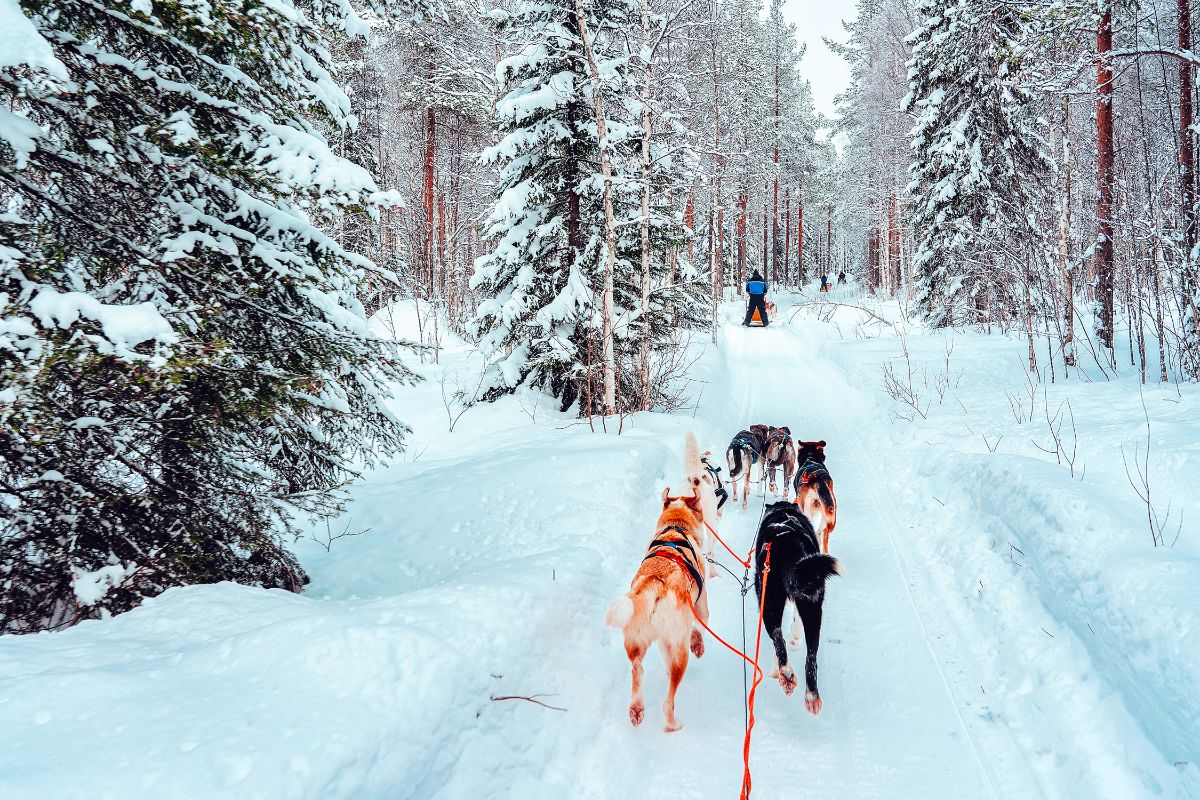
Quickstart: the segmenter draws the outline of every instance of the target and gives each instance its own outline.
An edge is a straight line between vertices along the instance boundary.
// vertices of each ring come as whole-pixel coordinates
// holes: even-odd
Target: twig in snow
[[[547,704],[537,699],[538,697],[557,696],[553,694],[543,694],[545,693],[528,696],[511,695],[503,696],[492,696],[490,699],[494,701],[513,700],[524,700],[553,710],[566,712],[567,709]]]

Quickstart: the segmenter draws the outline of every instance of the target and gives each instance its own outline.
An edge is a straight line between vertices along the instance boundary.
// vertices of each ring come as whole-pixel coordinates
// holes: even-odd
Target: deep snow
[[[1119,456],[1146,439],[1137,383],[1073,380],[1049,386],[1048,409],[1070,396],[1079,434],[1076,476],[1037,446],[1048,439],[1039,395],[1033,420],[1019,421],[1006,396],[1024,385],[1022,341],[957,333],[942,401],[935,388],[949,335],[879,323],[854,308],[809,305],[787,320],[804,296],[784,301],[781,322],[765,330],[740,328],[731,303],[720,340],[695,366],[699,401],[692,413],[628,417],[621,434],[597,432],[529,392],[465,412],[451,432],[442,394],[477,385],[480,366],[466,346],[453,342],[420,386],[401,390],[394,409],[415,431],[407,456],[368,475],[344,518],[311,530],[317,540],[296,547],[314,582],[303,596],[224,584],[173,590],[128,614],[53,634],[0,637],[0,798],[734,797],[741,775],[742,669],[737,659],[708,638],[705,658],[692,661],[677,700],[682,732],[661,732],[664,677],[657,655],[646,661],[646,723],[636,731],[627,724],[628,666],[616,632],[601,625],[607,603],[625,591],[650,535],[663,486],[679,484],[684,431],[718,452],[750,421],[789,425],[798,437],[826,439],[839,502],[839,524],[830,545],[848,573],[830,582],[819,661],[824,712],[814,719],[768,680],[759,690],[752,760],[756,797],[905,798],[1180,798],[1200,796],[1200,545],[1196,533],[1200,395],[1194,386],[1146,389],[1155,497],[1185,516],[1175,546],[1155,547]],[[909,421],[881,388],[881,363],[897,363],[903,329],[928,418]],[[735,582],[724,573],[710,584],[713,629],[740,644],[742,602]],[[744,514],[729,506],[720,531],[737,550],[749,548],[761,498]],[[564,712],[494,696],[540,694]],[[871,306],[884,319],[900,319],[894,303]],[[415,336],[408,314],[400,313],[397,334]],[[833,299],[866,302],[840,289]]]

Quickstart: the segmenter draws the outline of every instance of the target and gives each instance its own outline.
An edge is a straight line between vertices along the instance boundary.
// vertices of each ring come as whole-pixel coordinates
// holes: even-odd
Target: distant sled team
[[[762,610],[763,626],[772,643],[775,666],[767,671],[790,696],[798,683],[788,659],[787,644],[798,645],[801,635],[806,640],[805,706],[814,716],[823,708],[817,685],[817,658],[826,580],[842,573],[839,562],[829,555],[829,537],[837,522],[832,479],[825,465],[825,441],[794,441],[788,427],[754,424],[734,436],[725,452],[734,501],[738,500],[738,482],[742,483],[742,510],[746,509],[755,465],[765,502],[754,546],[754,586]],[[635,727],[645,719],[642,691],[643,660],[648,650],[657,643],[667,668],[668,688],[663,708],[667,732],[683,727],[675,715],[675,695],[687,668],[689,653],[699,658],[704,654],[704,640],[696,621],[707,624],[709,613],[708,579],[716,575],[712,550],[728,492],[710,452],[700,453],[695,437],[689,431],[685,441],[683,490],[675,497],[667,487],[662,494],[662,509],[628,593],[614,601],[608,610],[605,624],[623,630],[625,651],[632,665],[632,687],[629,717]],[[786,642],[781,631],[787,603],[796,610],[790,637]],[[776,473],[783,470],[782,500],[766,505],[767,481],[772,494],[778,495]],[[795,503],[789,501],[789,488],[795,491]],[[771,569],[765,570],[768,549]]]

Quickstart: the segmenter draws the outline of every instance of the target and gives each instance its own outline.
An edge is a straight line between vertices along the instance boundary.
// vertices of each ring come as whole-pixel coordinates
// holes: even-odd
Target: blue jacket
[[[768,283],[765,281],[760,281],[752,280],[747,282],[746,287],[747,292],[752,295],[765,295],[768,290]]]

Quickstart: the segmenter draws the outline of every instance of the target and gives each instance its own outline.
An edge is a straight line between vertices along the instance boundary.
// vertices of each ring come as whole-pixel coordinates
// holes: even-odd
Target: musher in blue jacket
[[[749,327],[754,310],[758,309],[764,328],[769,324],[765,301],[765,295],[769,287],[768,283],[763,279],[760,273],[756,270],[746,284],[746,288],[749,298],[746,315],[743,325]]]

